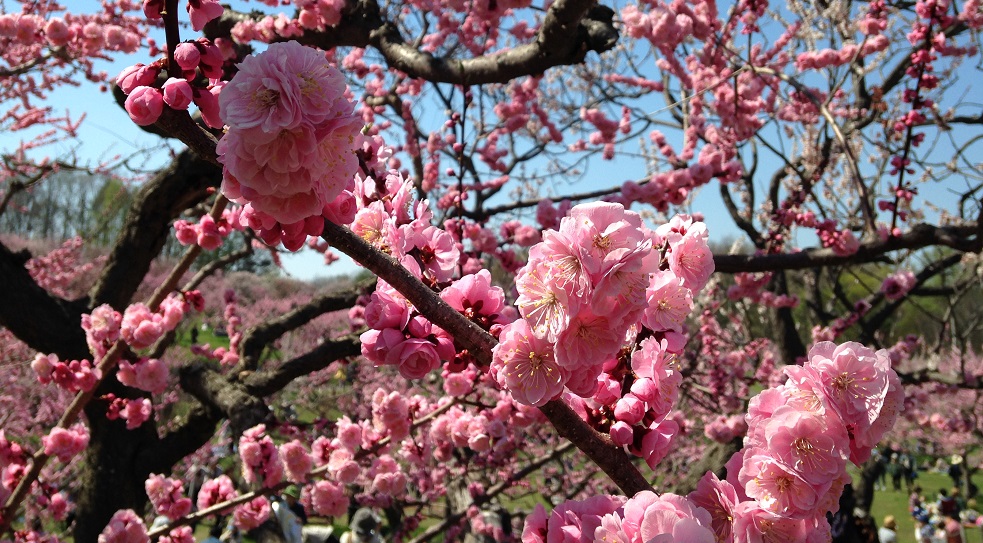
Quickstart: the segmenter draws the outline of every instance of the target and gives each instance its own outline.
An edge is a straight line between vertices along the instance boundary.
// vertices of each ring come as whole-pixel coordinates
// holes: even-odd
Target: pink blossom
[[[323,53],[293,41],[271,44],[264,53],[248,56],[237,65],[238,73],[226,86],[220,96],[221,117],[233,129],[261,127],[264,132],[276,133],[281,129],[294,129],[304,121],[316,125],[342,114],[351,113],[351,104],[343,97],[345,85],[343,76],[325,60]]]
[[[709,513],[711,518],[710,525],[718,541],[731,541],[734,512],[740,500],[735,489],[729,482],[719,480],[713,472],[709,471],[700,479],[696,489],[687,496],[693,504],[704,509]]]
[[[124,360],[119,363],[117,373],[118,380],[125,385],[147,391],[158,395],[166,390],[169,372],[165,363],[157,359],[143,359],[134,364]]]
[[[180,66],[182,70],[187,71],[195,70],[198,66],[201,60],[201,54],[197,46],[192,42],[183,42],[178,44],[174,51],[174,56],[175,62]]]
[[[197,31],[201,31],[208,22],[221,16],[224,10],[221,4],[215,0],[189,0],[187,7],[193,30]]]
[[[593,541],[595,531],[601,524],[601,517],[616,511],[625,503],[626,498],[619,496],[600,495],[580,501],[568,501],[557,506],[549,516],[547,524],[547,543],[586,542]],[[526,541],[524,530],[523,541]]]
[[[298,440],[293,440],[280,446],[279,452],[288,480],[295,483],[304,483],[313,465],[313,460],[303,444]]]
[[[337,485],[325,480],[320,480],[315,483],[311,492],[311,503],[315,513],[322,516],[337,517],[342,517],[347,513],[351,499],[345,493],[344,486]]]
[[[137,88],[143,86],[148,87],[154,83],[160,70],[159,68],[148,66],[141,64],[137,64],[126,68],[117,76],[116,83],[123,92],[128,95],[132,93]]]
[[[124,104],[125,109],[131,118],[137,125],[146,126],[155,123],[162,113],[164,105],[164,100],[162,94],[158,89],[147,86],[137,86],[127,97]]]
[[[734,543],[804,543],[808,534],[806,521],[798,519],[791,519],[777,515],[762,506],[760,501],[746,501],[739,503],[734,512],[733,531]]]
[[[555,350],[556,360],[559,365],[571,370],[596,364],[608,357],[617,353],[622,346],[624,333],[613,325],[608,318],[593,315],[589,310],[583,309],[570,322],[565,330],[558,336]]]
[[[192,102],[193,98],[193,92],[191,86],[185,79],[173,78],[169,78],[164,84],[162,89],[163,101],[170,107],[177,110],[186,110]]]
[[[271,511],[270,503],[265,496],[258,496],[252,500],[236,507],[233,514],[234,522],[236,527],[243,531],[249,531],[259,526],[268,519]]]
[[[660,271],[652,274],[650,282],[646,292],[647,305],[643,314],[643,324],[654,331],[671,330],[681,332],[684,328],[686,318],[692,310],[693,304],[692,292],[683,285],[682,281],[672,271]]]
[[[680,279],[683,286],[694,292],[701,290],[706,284],[714,270],[714,260],[707,241],[708,237],[705,225],[701,223],[694,223],[680,239],[674,243],[670,240],[670,250],[668,256],[669,269]]]
[[[151,474],[145,483],[147,495],[157,514],[162,515],[173,521],[188,514],[192,508],[192,501],[183,495],[184,491],[182,481],[165,477],[158,474]]]
[[[224,474],[203,483],[199,492],[197,499],[197,508],[201,510],[209,508],[219,503],[223,503],[232,499],[236,496],[236,491],[233,483],[229,477]]]
[[[77,424],[70,428],[54,427],[47,436],[42,437],[45,454],[52,456],[57,456],[60,461],[67,463],[84,450],[89,441],[89,433],[82,424]]]
[[[880,289],[886,299],[893,301],[899,300],[905,295],[917,284],[917,280],[914,274],[909,270],[904,270],[888,276],[883,282]]]
[[[189,526],[180,526],[169,531],[167,535],[161,536],[157,543],[195,543],[195,540],[192,528]]]
[[[141,518],[132,510],[128,509],[118,511],[114,514],[109,523],[99,536],[98,543],[149,543],[150,540],[147,534],[147,529]]]
[[[504,328],[501,334],[500,342],[493,350],[493,366],[499,368],[499,383],[509,390],[515,400],[521,403],[538,407],[559,396],[568,377],[568,373],[556,363],[553,354],[553,345],[548,341],[536,337],[525,320],[518,320]]]
[[[126,427],[131,430],[138,427],[148,420],[152,412],[152,407],[150,401],[144,397],[137,399],[129,399],[125,400],[125,407],[119,416],[127,422]]]
[[[825,492],[826,488],[819,488],[803,479],[799,473],[771,456],[766,450],[753,449],[745,455],[744,463],[739,476],[749,497],[757,500],[762,508],[784,518],[805,518],[811,515],[816,507],[820,494]]]

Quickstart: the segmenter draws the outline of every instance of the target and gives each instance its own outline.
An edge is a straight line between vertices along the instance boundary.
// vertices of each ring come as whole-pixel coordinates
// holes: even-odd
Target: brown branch
[[[307,32],[296,39],[302,43],[328,49],[345,46],[373,47],[380,51],[390,67],[401,71],[414,78],[466,86],[493,83],[505,83],[520,77],[541,74],[552,67],[582,63],[590,51],[601,53],[611,49],[620,37],[613,23],[613,11],[590,0],[556,0],[547,11],[542,27],[532,42],[499,53],[464,59],[435,56],[409,44],[394,23],[385,19],[376,0],[360,0],[352,3],[352,9],[344,14],[339,24],[322,32]],[[252,16],[226,10],[225,14],[205,31],[210,37],[228,35],[235,23]]]
[[[278,368],[251,373],[244,379],[242,384],[249,393],[256,396],[266,396],[280,390],[296,378],[324,369],[334,362],[343,359],[361,355],[360,342],[357,335],[350,335],[345,337],[324,342],[311,351],[281,364]]]
[[[326,220],[322,236],[330,245],[351,257],[395,288],[402,294],[429,320],[442,328],[454,337],[458,344],[467,348],[483,367],[491,364],[491,350],[497,343],[495,338],[452,308],[393,258],[379,251],[346,228]]]
[[[843,256],[836,254],[832,249],[818,248],[807,249],[797,253],[752,255],[714,255],[715,271],[723,273],[733,273],[804,269],[814,267],[864,263],[878,260],[893,251],[919,249],[931,246],[946,246],[961,252],[979,252],[983,246],[979,237],[976,224],[942,227],[926,224],[917,224],[908,232],[896,237],[891,237],[884,241],[877,240],[861,243],[857,253]]]

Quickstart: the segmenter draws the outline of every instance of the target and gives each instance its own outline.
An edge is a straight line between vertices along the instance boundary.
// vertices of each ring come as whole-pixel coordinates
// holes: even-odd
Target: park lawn
[[[916,543],[914,532],[914,521],[908,513],[908,493],[904,490],[897,492],[891,490],[891,483],[888,479],[888,491],[876,491],[871,513],[879,527],[884,517],[890,514],[896,517],[898,527],[897,531],[898,543]],[[949,490],[952,486],[952,481],[947,475],[934,472],[920,472],[915,482],[922,487],[922,494],[928,502],[937,498],[938,490],[942,488]],[[983,532],[978,528],[966,528],[967,539],[965,543],[983,543]],[[978,486],[983,485],[983,477],[979,473],[973,478]]]

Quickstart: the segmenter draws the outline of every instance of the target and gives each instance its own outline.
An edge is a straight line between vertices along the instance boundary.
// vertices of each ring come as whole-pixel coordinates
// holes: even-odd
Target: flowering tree
[[[10,81],[117,48],[149,45],[148,59],[121,72],[114,83],[133,122],[184,142],[188,149],[144,185],[131,204],[126,225],[89,285],[59,291],[66,256],[35,258],[0,244],[4,297],[0,324],[38,355],[11,355],[50,391],[36,394],[62,413],[57,422],[30,419],[0,438],[2,528],[25,540],[42,536],[15,520],[26,502],[32,517],[59,516],[67,503],[54,469],[83,452],[74,535],[80,541],[188,540],[193,519],[230,510],[240,528],[257,528],[271,513],[267,495],[290,481],[302,484],[316,513],[338,516],[354,501],[387,508],[400,537],[423,539],[464,529],[498,535],[477,511],[543,467],[556,473],[567,450],[547,428],[574,444],[617,488],[583,478],[551,513],[539,508],[526,521],[523,540],[798,541],[828,539],[827,517],[847,481],[846,461],[863,464],[902,411],[905,385],[946,377],[954,388],[978,387],[978,379],[893,370],[915,343],[891,347],[884,323],[919,295],[956,299],[976,286],[980,170],[972,158],[980,120],[961,99],[983,16],[978,2],[820,4],[741,2],[725,13],[714,2],[442,2],[305,1],[283,14],[272,5],[246,13],[206,0],[146,0],[141,21],[162,26],[167,41],[159,50],[136,24],[88,22],[51,4],[0,16],[0,37]],[[173,337],[192,312],[216,303],[201,283],[209,273],[254,247],[294,251],[307,244],[331,258],[345,252],[379,278],[366,289],[326,292],[290,309],[273,304],[262,321],[230,293],[221,300],[229,347],[194,347],[183,363]],[[268,407],[293,381],[312,379],[301,393],[313,397],[342,359],[360,384],[328,428],[296,430]],[[193,505],[174,469],[212,440],[224,420],[240,455],[239,485],[224,475],[204,482]],[[733,452],[689,488],[651,484],[673,446],[699,449],[699,426]],[[722,208],[753,248],[713,255],[701,213],[679,214],[708,184],[718,186]],[[265,357],[288,334],[338,310],[349,310],[348,329],[315,328],[321,342],[296,341],[277,363]],[[844,277],[874,261],[890,263],[882,283],[864,292],[846,292]],[[167,274],[151,274],[151,265],[172,232],[188,251]],[[425,504],[444,497],[452,504],[442,521],[420,533]],[[24,167],[8,172],[6,195],[32,184],[38,172]],[[938,316],[941,347],[957,340],[955,309]],[[152,411],[178,390],[190,404],[179,417]],[[201,252],[236,247],[192,276],[185,274]],[[173,522],[148,534],[142,516],[148,503]],[[391,378],[366,366],[392,369],[415,388],[394,389]],[[596,175],[604,160],[620,166],[619,180]],[[939,185],[949,189],[940,205],[928,205]],[[132,5],[105,6],[120,18]],[[953,275],[959,263],[975,272]]]

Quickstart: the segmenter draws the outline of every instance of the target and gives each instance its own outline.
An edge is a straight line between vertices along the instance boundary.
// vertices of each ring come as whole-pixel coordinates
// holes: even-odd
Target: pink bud
[[[641,422],[645,413],[644,403],[635,396],[630,393],[619,400],[616,405],[614,414],[616,419],[631,424],[635,424]]]
[[[137,125],[144,126],[150,125],[157,121],[163,111],[164,101],[160,91],[154,88],[146,86],[137,86],[130,94],[127,98],[124,105],[127,112],[131,118]]]
[[[157,76],[157,70],[148,66],[141,64],[137,64],[124,69],[116,79],[116,83],[125,94],[129,95],[137,86],[149,86],[154,82]]]
[[[174,58],[182,70],[192,71],[196,69],[201,59],[201,55],[196,46],[192,43],[186,42],[182,42],[175,47]]]
[[[624,446],[631,445],[633,441],[633,437],[634,433],[632,427],[627,423],[623,421],[618,421],[610,426],[610,435],[615,444],[619,446]]]
[[[652,379],[648,378],[642,378],[635,381],[632,385],[630,390],[636,397],[645,402],[653,402],[658,396],[658,387]]]
[[[163,99],[166,104],[172,108],[178,110],[186,110],[192,101],[193,95],[193,91],[189,83],[185,79],[169,78],[163,87]]]

